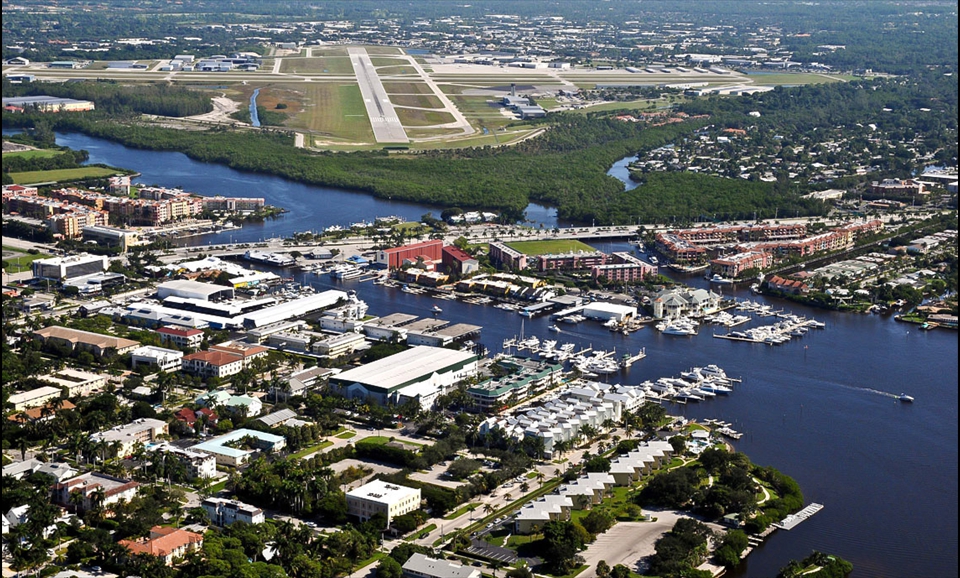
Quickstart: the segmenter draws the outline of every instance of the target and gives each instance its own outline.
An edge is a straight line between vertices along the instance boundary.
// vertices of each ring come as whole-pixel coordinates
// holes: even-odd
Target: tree
[[[381,559],[378,565],[376,572],[377,578],[401,578],[403,574],[403,571],[400,563],[391,556],[388,556]]]
[[[611,574],[611,569],[605,560],[601,560],[597,563],[596,570],[596,574],[598,578],[606,578]]]
[[[600,534],[611,528],[616,521],[613,515],[604,508],[599,507],[592,510],[584,517],[580,521],[581,525],[589,532],[594,535]]]
[[[627,566],[620,564],[616,564],[612,569],[610,574],[611,578],[629,578],[631,574],[630,570]]]

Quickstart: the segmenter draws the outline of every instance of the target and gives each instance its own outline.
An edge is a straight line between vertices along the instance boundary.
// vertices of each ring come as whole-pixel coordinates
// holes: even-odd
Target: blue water
[[[732,397],[670,408],[671,412],[694,418],[714,417],[733,423],[745,436],[733,444],[758,464],[774,466],[799,481],[807,502],[821,502],[826,508],[790,532],[777,531],[732,576],[768,578],[789,560],[803,558],[815,549],[839,555],[855,564],[854,578],[957,576],[958,374],[957,333],[944,330],[924,332],[888,317],[846,314],[812,309],[773,299],[774,305],[825,321],[829,327],[779,347],[712,339],[709,325],[694,337],[665,336],[648,327],[627,337],[605,330],[598,324],[581,324],[557,334],[548,332],[548,318],[525,319],[525,333],[625,352],[645,347],[648,355],[620,377],[626,384],[671,375],[695,365],[715,363],[744,380]],[[393,214],[413,219],[438,208],[377,199],[368,195],[294,183],[275,177],[239,172],[225,167],[196,162],[181,154],[136,150],[81,135],[58,135],[58,144],[89,150],[92,160],[142,171],[140,182],[183,187],[203,195],[265,196],[268,202],[291,210],[284,218],[197,240],[201,243],[253,240]],[[297,279],[321,287],[355,288],[377,316],[402,311],[429,317],[436,302],[444,309],[442,319],[483,325],[482,342],[497,352],[503,339],[520,333],[522,317],[490,307],[431,299],[357,281],[334,282],[327,278],[302,273]],[[557,226],[555,210],[531,206],[527,212],[546,227]],[[630,250],[629,244],[598,243],[603,251]],[[893,398],[902,391],[917,398],[915,404],[901,404]],[[682,280],[696,286],[707,286],[701,277],[685,276]]]
[[[259,95],[260,89],[256,88],[252,94],[250,100],[249,108],[252,126],[256,127],[260,127],[261,125],[258,114],[256,102],[257,96]]]
[[[608,170],[606,174],[616,178],[624,183],[624,191],[635,189],[640,183],[631,179],[628,165],[638,159],[636,155],[631,155],[618,161]]]
[[[264,197],[267,203],[290,211],[281,217],[261,223],[245,224],[242,229],[188,238],[189,244],[201,244],[231,242],[254,242],[267,238],[289,236],[298,231],[318,231],[332,225],[345,226],[379,216],[396,215],[413,222],[429,212],[438,217],[443,208],[428,205],[376,198],[368,194],[304,184],[273,176],[238,171],[222,165],[199,162],[181,153],[135,149],[78,133],[57,133],[58,145],[89,151],[91,163],[101,163],[136,170],[142,174],[134,181],[139,184],[182,188],[187,191],[207,196],[247,196]],[[531,203],[526,210],[527,219],[535,226],[554,227],[559,224],[555,209]],[[4,129],[3,134],[12,134],[19,131]]]

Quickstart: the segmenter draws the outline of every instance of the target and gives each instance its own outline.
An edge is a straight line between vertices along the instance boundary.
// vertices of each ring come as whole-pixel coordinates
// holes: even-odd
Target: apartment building
[[[258,524],[263,522],[265,518],[262,510],[254,506],[234,500],[230,500],[219,498],[211,497],[203,500],[201,505],[207,513],[209,520],[214,524],[218,526],[226,526],[238,521],[244,522],[248,524]]]
[[[382,514],[386,517],[388,526],[394,518],[419,509],[421,504],[421,492],[419,488],[410,488],[388,483],[377,479],[356,489],[347,492],[346,497],[348,514],[365,521],[376,514]]]

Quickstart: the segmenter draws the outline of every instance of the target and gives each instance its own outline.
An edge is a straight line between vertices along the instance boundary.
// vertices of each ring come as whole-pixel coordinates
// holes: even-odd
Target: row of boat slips
[[[479,430],[481,434],[499,431],[507,437],[520,441],[526,437],[537,437],[543,440],[544,456],[552,457],[556,443],[574,440],[585,425],[600,429],[608,419],[618,423],[624,411],[632,411],[644,403],[645,397],[642,387],[629,385],[611,385],[592,382],[577,382],[574,386],[568,387],[540,405],[518,414],[489,418],[481,423]]]
[[[635,450],[620,456],[612,462],[610,472],[588,473],[570,483],[562,485],[552,494],[544,496],[521,509],[515,517],[515,531],[519,534],[528,534],[550,521],[560,521],[569,520],[572,510],[586,509],[600,503],[608,491],[615,486],[629,486],[667,461],[674,451],[668,441],[653,441],[640,446]]]

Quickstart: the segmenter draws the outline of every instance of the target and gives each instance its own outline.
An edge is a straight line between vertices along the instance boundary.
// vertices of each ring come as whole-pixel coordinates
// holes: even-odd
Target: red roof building
[[[193,328],[187,328],[171,326],[167,326],[157,329],[157,333],[160,335],[161,343],[165,345],[172,345],[181,348],[197,348],[201,345],[203,338],[203,331]]]
[[[145,554],[162,558],[167,566],[171,566],[174,560],[183,557],[188,553],[200,549],[203,543],[203,535],[180,529],[159,526],[155,526],[151,529],[149,538],[136,540],[121,540],[119,544],[126,547],[132,555]]]
[[[419,256],[423,256],[425,260],[438,261],[442,259],[443,240],[430,240],[424,242],[407,245],[378,251],[376,261],[380,265],[392,269],[400,268],[403,263],[406,259],[415,259]]]
[[[809,287],[801,281],[783,278],[778,276],[773,276],[767,280],[768,287],[771,289],[793,294],[800,294],[809,292]]]
[[[197,417],[196,413],[191,409],[187,408],[183,408],[174,414],[174,416],[177,420],[182,422],[191,427],[196,423]]]

